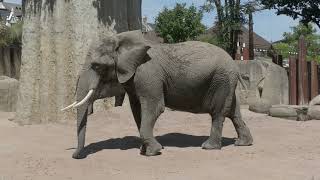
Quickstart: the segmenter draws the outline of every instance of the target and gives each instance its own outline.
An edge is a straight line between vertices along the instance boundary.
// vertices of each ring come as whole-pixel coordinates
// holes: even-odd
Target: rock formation
[[[264,99],[269,101],[270,105],[281,104],[289,104],[289,89],[288,91],[289,86],[288,77],[287,73],[285,69],[271,62],[266,61],[262,60],[253,60],[251,61],[236,61],[240,68],[242,78],[246,84],[248,90],[244,90],[240,85],[237,89],[237,92],[240,96],[240,100],[241,104],[251,104],[256,102],[249,102],[254,100]]]
[[[141,0],[45,0],[25,0],[23,5],[25,9],[24,19],[22,59],[19,94],[15,121],[21,124],[25,124],[42,123],[73,120],[75,116],[75,111],[61,112],[61,108],[73,102],[77,75],[85,59],[88,48],[91,42],[98,40],[100,36],[112,35],[115,31],[119,32],[141,28]]]

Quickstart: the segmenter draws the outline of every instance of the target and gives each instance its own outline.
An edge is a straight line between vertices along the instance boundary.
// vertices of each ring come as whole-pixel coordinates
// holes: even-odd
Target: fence
[[[305,39],[302,35],[299,40],[298,56],[293,56],[289,58],[289,103],[293,105],[302,105],[307,104],[311,99],[319,94],[319,75],[318,66],[317,62],[313,61],[307,61],[307,52]]]
[[[20,77],[21,56],[21,48],[19,47],[13,46],[11,47],[0,47],[0,75],[3,76],[7,76],[12,78],[19,79]]]

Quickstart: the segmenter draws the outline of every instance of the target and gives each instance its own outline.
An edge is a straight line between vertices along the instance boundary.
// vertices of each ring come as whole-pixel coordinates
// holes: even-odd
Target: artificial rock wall
[[[245,89],[240,86],[237,87],[237,94],[241,95],[239,97],[241,104],[247,104],[254,103],[252,101],[256,101],[260,99],[264,99],[268,101],[271,105],[282,104],[289,104],[289,85],[288,76],[286,70],[278,65],[266,60],[250,60],[248,61],[236,61],[240,68],[241,75],[247,87],[247,90],[243,90]]]
[[[74,96],[76,83],[76,78],[81,67],[84,62],[89,46],[92,42],[98,40],[102,36],[113,35],[115,31],[120,32],[137,29],[141,29],[141,0],[26,0],[23,5],[25,9],[24,20],[22,58],[19,93],[15,121],[21,124],[48,123],[48,122],[67,121],[75,119],[75,111],[61,112],[61,108],[71,103],[75,100]]]

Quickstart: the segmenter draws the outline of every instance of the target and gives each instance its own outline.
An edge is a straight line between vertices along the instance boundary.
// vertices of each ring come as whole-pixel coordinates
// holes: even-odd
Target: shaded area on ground
[[[93,154],[103,150],[110,149],[117,149],[124,150],[133,149],[137,149],[140,147],[141,143],[140,139],[138,137],[134,136],[126,136],[122,138],[114,138],[89,144],[85,147],[83,153],[82,151],[82,155],[87,156],[91,154]],[[197,136],[179,133],[170,133],[161,136],[157,136],[156,138],[163,146],[184,148],[189,147],[201,147],[201,145],[206,139],[207,141],[208,136]],[[235,143],[235,138],[231,138],[223,137],[222,140],[222,145],[223,147],[228,146]],[[72,149],[76,149],[74,148],[69,148]]]

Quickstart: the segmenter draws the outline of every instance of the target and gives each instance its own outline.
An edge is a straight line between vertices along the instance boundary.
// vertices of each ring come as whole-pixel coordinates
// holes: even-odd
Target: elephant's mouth
[[[91,98],[94,93],[94,89],[91,89],[83,99],[79,102],[76,101],[70,105],[60,110],[63,111],[67,110],[71,108],[76,108],[83,105],[84,104]]]

